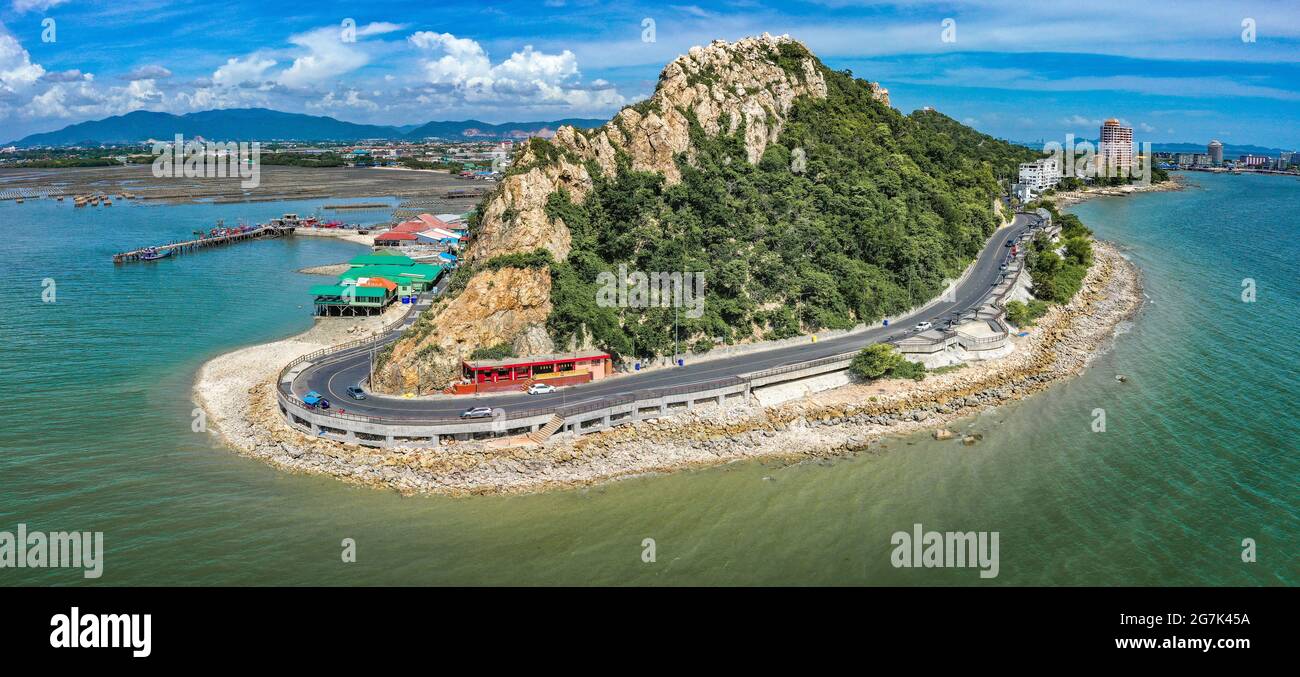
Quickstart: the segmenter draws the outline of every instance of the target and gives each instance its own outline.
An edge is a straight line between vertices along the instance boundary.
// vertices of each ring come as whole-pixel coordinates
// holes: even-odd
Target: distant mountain
[[[340,121],[330,117],[289,113],[259,108],[246,109],[219,109],[180,115],[143,111],[75,124],[53,132],[33,134],[12,144],[25,147],[46,145],[51,146],[88,145],[143,142],[149,139],[170,139],[176,134],[226,141],[243,140],[273,141],[278,140],[322,141],[333,140],[341,141],[368,138],[398,138],[403,135],[396,127],[358,124]]]
[[[140,143],[150,139],[167,140],[177,134],[223,141],[353,141],[367,139],[420,139],[434,137],[450,140],[489,140],[523,138],[540,133],[544,135],[565,124],[586,127],[600,126],[605,120],[584,119],[494,124],[473,120],[458,122],[431,122],[421,125],[388,126],[351,123],[329,117],[290,113],[261,108],[219,109],[179,115],[157,112],[137,111],[100,120],[77,123],[56,131],[34,134],[8,144],[23,147]]]
[[[560,126],[569,125],[581,128],[596,128],[604,124],[608,120],[596,119],[573,118],[551,121],[491,124],[475,120],[459,121],[437,121],[428,123],[408,132],[407,137],[411,139],[434,138],[457,140],[467,140],[482,139],[486,140],[523,139],[533,136],[547,136]]]

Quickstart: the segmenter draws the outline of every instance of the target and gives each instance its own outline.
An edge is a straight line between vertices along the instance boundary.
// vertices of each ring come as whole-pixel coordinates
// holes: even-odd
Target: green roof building
[[[391,266],[371,265],[355,267],[338,276],[339,281],[354,280],[361,278],[380,277],[390,280],[403,288],[401,293],[408,294],[411,290],[424,291],[432,287],[444,272],[444,266],[424,264],[414,264],[409,266]]]
[[[321,315],[358,315],[379,312],[396,297],[395,293],[383,287],[377,287],[335,284],[337,285],[316,285],[310,288],[309,293],[315,297],[314,301],[316,314]]]

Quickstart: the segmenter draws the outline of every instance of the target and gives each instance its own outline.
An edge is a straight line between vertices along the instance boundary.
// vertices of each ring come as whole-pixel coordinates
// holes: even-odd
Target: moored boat
[[[169,248],[160,250],[152,247],[141,251],[140,260],[147,261],[157,260],[171,256],[175,250]]]

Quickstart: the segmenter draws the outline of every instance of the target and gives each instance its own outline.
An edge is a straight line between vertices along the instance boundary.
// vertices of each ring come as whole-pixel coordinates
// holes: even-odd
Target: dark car
[[[492,409],[488,407],[474,407],[464,411],[460,414],[460,418],[465,419],[484,418],[488,418],[492,416]]]
[[[349,386],[346,390],[348,396],[357,400],[365,400],[367,397],[363,389],[358,386]]]

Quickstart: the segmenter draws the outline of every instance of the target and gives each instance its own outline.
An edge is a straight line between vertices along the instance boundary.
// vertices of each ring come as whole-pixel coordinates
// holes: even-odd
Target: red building
[[[411,233],[422,232],[429,229],[431,227],[420,221],[414,220],[400,223],[392,228],[390,232],[398,232]]]
[[[467,382],[455,386],[456,394],[523,389],[533,382],[541,382],[556,385],[572,385],[601,379],[612,373],[612,358],[603,351],[590,350],[571,353],[553,354],[495,360],[467,360],[463,362],[463,376]]]
[[[406,243],[410,243],[415,242],[417,238],[414,234],[405,232],[389,231],[375,237],[375,246],[400,246]]]

